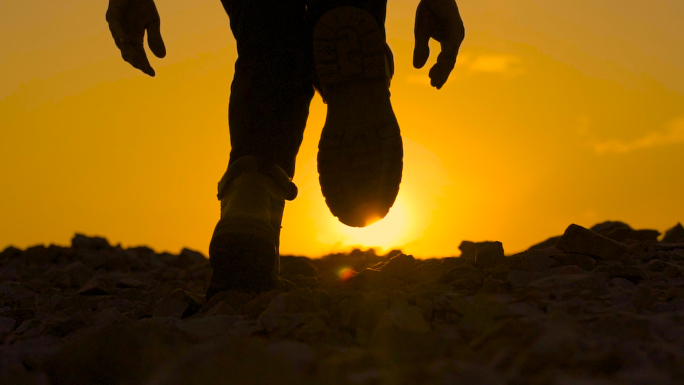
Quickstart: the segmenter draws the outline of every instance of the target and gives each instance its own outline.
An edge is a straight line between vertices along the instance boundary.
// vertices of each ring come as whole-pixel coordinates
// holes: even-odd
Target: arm
[[[455,65],[458,51],[465,36],[465,29],[455,0],[421,0],[417,8],[414,33],[415,41],[413,64],[415,68],[423,68],[430,54],[428,42],[431,37],[441,43],[441,51],[438,56],[436,64],[430,69],[429,74],[431,81],[431,85],[439,89],[443,86]]]
[[[161,58],[165,56],[166,52],[165,46],[161,36],[160,27],[160,18],[153,0],[109,0],[109,6],[106,14],[106,18],[113,38],[122,55],[123,59],[134,67],[151,76],[155,76],[155,72],[149,62],[143,46],[144,36],[147,30],[149,48],[157,57]]]

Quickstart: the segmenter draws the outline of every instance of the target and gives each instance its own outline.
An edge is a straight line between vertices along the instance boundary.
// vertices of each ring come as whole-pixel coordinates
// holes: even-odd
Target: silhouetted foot
[[[328,12],[320,18],[314,29],[314,57],[322,95],[328,106],[327,117],[319,144],[318,161],[319,178],[323,194],[332,213],[344,224],[356,227],[363,227],[384,217],[396,199],[401,181],[403,152],[399,126],[391,106],[389,88],[391,73],[386,44],[383,35],[374,18],[364,10],[352,7],[341,7]]]
[[[280,228],[283,214],[285,200],[293,200],[297,193],[296,188],[284,171],[277,166],[263,161],[258,161],[253,155],[239,159],[231,165],[219,184],[219,198],[221,202],[221,218],[215,228],[209,248],[210,262],[213,269],[211,281],[206,294],[207,299],[222,291],[235,290],[258,292],[274,289],[278,287],[279,262],[278,251]]]

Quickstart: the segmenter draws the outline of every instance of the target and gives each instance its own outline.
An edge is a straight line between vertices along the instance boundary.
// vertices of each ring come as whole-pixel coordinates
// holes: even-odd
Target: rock
[[[101,278],[93,277],[77,291],[78,294],[83,295],[108,295],[112,293],[111,286],[110,284]]]
[[[677,223],[677,225],[666,231],[666,232],[661,242],[666,243],[684,243],[684,228],[681,223]]]
[[[175,262],[175,266],[183,269],[193,265],[207,263],[208,259],[201,253],[187,248],[183,248]]]
[[[624,252],[623,246],[616,242],[578,225],[573,224],[568,227],[563,235],[559,240],[556,247],[568,253],[572,253],[581,254],[608,260],[618,260],[622,259]]]
[[[135,278],[129,277],[122,277],[118,279],[117,278],[116,287],[123,288],[137,288],[145,286],[145,283]]]
[[[238,321],[242,320],[242,316],[217,315],[200,318],[190,318],[182,320],[175,325],[180,330],[185,333],[202,342],[216,340],[221,338],[230,333],[233,324]]]
[[[15,319],[7,317],[1,316],[0,317],[0,338],[1,340],[2,336],[13,331],[17,323]]]
[[[176,298],[170,297],[164,297],[158,300],[154,309],[153,313],[153,317],[166,317],[181,318],[189,308],[189,304],[181,299]]]
[[[441,280],[444,274],[448,273],[449,269],[446,265],[439,263],[428,262],[424,262],[416,267],[407,278],[412,281],[417,282],[435,283]]]
[[[7,246],[0,254],[0,262],[4,262],[15,259],[19,258],[22,254],[21,250],[17,248],[12,246]]]
[[[631,227],[627,224],[623,222],[617,221],[607,221],[595,225],[590,228],[590,230],[601,235],[605,236],[615,230],[625,228],[631,230]]]
[[[411,272],[415,265],[415,260],[413,256],[409,255],[402,254],[398,254],[387,261],[381,269],[383,272],[402,277],[406,275]]]
[[[531,282],[526,286],[541,290],[552,290],[557,293],[568,291],[576,293],[580,293],[584,290],[593,290],[599,288],[603,289],[607,287],[607,283],[599,279],[593,274],[582,273],[580,274],[558,275],[537,279]]]
[[[514,288],[526,287],[532,282],[539,279],[560,275],[567,275],[578,274],[583,271],[577,266],[561,266],[559,267],[550,268],[541,272],[533,272],[517,270],[511,270],[507,279]]]
[[[80,262],[75,262],[68,265],[61,269],[56,277],[51,281],[55,286],[63,288],[72,287],[81,287],[87,284],[93,278],[92,270]]]
[[[71,241],[71,246],[74,248],[99,249],[107,249],[111,247],[109,243],[105,238],[96,236],[92,237],[89,237],[82,234],[76,233]]]
[[[453,268],[459,266],[469,260],[463,257],[445,257],[441,262],[442,265],[448,268]]]
[[[594,271],[598,272],[604,272],[604,271],[608,273],[609,278],[623,278],[628,280],[636,284],[647,278],[646,274],[642,270],[637,267],[633,266],[601,266]]]
[[[475,265],[481,268],[490,268],[504,262],[505,260],[504,250],[501,242],[484,242],[477,244],[475,255]]]
[[[284,256],[280,256],[280,271],[282,275],[296,276],[300,274],[305,277],[316,277],[318,273],[318,269],[315,265],[309,258],[304,257]]]
[[[379,270],[367,268],[349,279],[345,282],[347,287],[363,290],[367,290],[390,289],[406,283],[406,280],[397,277]]]
[[[295,373],[301,373],[306,371],[313,364],[315,357],[314,351],[304,343],[292,341],[276,341],[269,344],[268,351],[270,355],[279,355],[291,362]]]
[[[644,230],[633,230],[628,234],[627,239],[633,241],[643,243],[648,243],[657,242],[659,237],[661,233],[656,230],[642,229]]]
[[[40,265],[46,265],[51,263],[56,260],[57,255],[51,250],[42,245],[38,245],[27,248],[22,254],[22,260],[29,264]]]
[[[439,282],[450,285],[452,287],[456,290],[476,290],[480,288],[484,278],[484,273],[469,263],[466,263],[450,270],[440,278]]]
[[[202,295],[191,293],[181,289],[176,289],[169,295],[158,300],[153,315],[155,317],[165,317],[184,318],[195,314],[205,304]]]
[[[547,249],[555,246],[557,242],[560,238],[560,236],[554,236],[544,241],[534,245],[529,248],[528,250],[538,250]]]
[[[631,303],[638,311],[649,310],[653,305],[654,301],[653,294],[653,290],[645,284],[640,284],[634,292]]]
[[[99,313],[94,317],[94,321],[95,325],[102,326],[109,326],[117,324],[125,323],[129,323],[132,321],[116,309],[112,308],[113,309],[106,309]]]
[[[557,264],[555,260],[541,252],[537,251],[529,251],[524,253],[523,258],[523,266],[527,271],[537,272],[545,270]]]
[[[322,338],[327,335],[326,324],[322,317],[322,310],[315,296],[307,289],[289,293],[284,293],[277,296],[270,302],[268,306],[258,318],[258,324],[271,335],[282,337],[287,337],[294,338],[301,341],[308,341]]]
[[[145,383],[159,366],[181,356],[187,349],[187,344],[173,327],[159,322],[148,322],[138,324],[120,324],[105,328],[99,329],[92,333],[84,334],[71,340],[57,353],[45,360],[43,367],[52,384],[138,384]]]
[[[595,259],[589,256],[580,254],[570,254],[565,253],[561,254],[555,255],[552,258],[556,260],[561,266],[574,265],[579,267],[583,270],[587,271],[591,271],[595,267],[596,263]]]

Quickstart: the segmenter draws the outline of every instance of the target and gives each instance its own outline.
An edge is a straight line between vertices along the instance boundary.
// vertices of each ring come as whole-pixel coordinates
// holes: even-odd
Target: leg
[[[294,199],[298,190],[291,181],[295,168],[295,158],[301,143],[313,92],[313,65],[310,29],[306,20],[306,9],[302,0],[221,0],[230,17],[231,27],[237,42],[238,53],[229,106],[229,124],[232,149],[228,169],[219,183],[218,197],[221,201],[221,218],[215,228],[209,248],[210,260],[213,270],[207,298],[225,290],[261,291],[275,288],[278,284],[279,263],[278,250],[280,230],[285,201]]]
[[[295,158],[301,143],[309,111],[309,106],[314,93],[312,83],[314,75],[311,47],[311,31],[306,18],[306,9],[302,0],[222,0],[231,20],[231,28],[237,41],[238,57],[235,67],[235,74],[231,89],[229,109],[229,124],[232,150],[229,165],[245,155],[253,155],[277,163],[291,178],[294,174]]]

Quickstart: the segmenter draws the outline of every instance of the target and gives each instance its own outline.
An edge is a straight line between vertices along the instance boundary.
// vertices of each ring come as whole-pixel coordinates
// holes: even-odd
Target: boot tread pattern
[[[403,151],[399,127],[390,102],[389,85],[389,71],[383,36],[374,18],[364,10],[352,7],[341,7],[326,13],[318,22],[314,30],[314,56],[322,94],[328,105],[328,113],[319,144],[318,161],[319,178],[323,194],[331,211],[342,222],[353,227],[362,227],[386,215],[396,198],[401,180]]]

